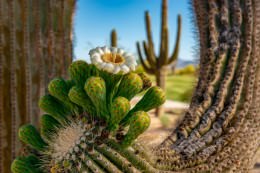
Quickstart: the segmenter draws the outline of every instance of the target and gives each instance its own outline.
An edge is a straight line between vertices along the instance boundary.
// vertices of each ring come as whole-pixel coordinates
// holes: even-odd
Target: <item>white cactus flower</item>
[[[125,74],[135,70],[137,65],[136,61],[133,55],[126,52],[122,49],[113,47],[110,48],[105,46],[106,47],[98,47],[94,49],[90,50],[89,54],[91,59],[91,61],[95,66],[101,70],[107,71],[107,72],[111,73],[116,74],[120,73]]]

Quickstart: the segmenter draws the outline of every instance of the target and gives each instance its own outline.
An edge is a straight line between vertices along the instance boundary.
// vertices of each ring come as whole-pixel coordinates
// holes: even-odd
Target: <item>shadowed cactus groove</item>
[[[181,17],[179,14],[178,19],[178,27],[174,51],[173,51],[172,55],[169,56],[169,47],[168,20],[167,22],[168,14],[168,0],[162,0],[161,26],[160,45],[160,51],[158,56],[157,57],[154,49],[154,45],[152,37],[151,21],[150,17],[149,12],[145,12],[145,17],[146,29],[147,37],[148,41],[143,41],[143,45],[144,53],[142,53],[141,47],[139,42],[136,43],[138,55],[141,63],[145,71],[149,74],[155,75],[156,81],[157,86],[161,87],[164,91],[165,90],[166,84],[167,68],[170,66],[176,67],[175,66],[177,62],[180,44],[181,30]],[[162,115],[164,111],[162,107],[161,107],[156,110],[156,115],[158,116]],[[143,55],[143,54],[145,54],[145,59]]]
[[[44,167],[52,172],[115,172],[178,173],[200,173],[204,172],[219,173],[249,173],[255,162],[255,155],[260,143],[260,54],[260,46],[259,42],[260,36],[260,0],[193,0],[191,4],[194,8],[200,43],[200,67],[198,83],[189,108],[186,113],[184,119],[163,142],[152,150],[147,149],[133,140],[137,135],[145,130],[150,121],[145,111],[160,104],[164,95],[159,93],[161,89],[149,87],[142,101],[129,111],[114,130],[107,129],[107,122],[102,118],[90,116],[79,104],[76,112],[70,110],[70,114],[64,114],[65,122],[62,116],[57,116],[56,124],[61,127],[53,129],[54,133],[50,133],[50,142],[45,141],[43,135],[40,139],[37,133],[32,133],[34,139],[45,142],[27,142],[29,138],[21,139],[33,147],[28,151],[28,156],[19,157],[13,162],[12,169],[14,173],[24,172],[22,170],[39,171],[34,169],[37,164]],[[114,64],[108,65],[104,64],[101,58],[108,50],[103,48],[96,48],[91,56],[101,75],[105,71],[113,72],[110,79],[116,88],[109,88],[113,90],[112,102],[107,104],[108,113],[111,118],[111,103],[118,97],[116,91],[120,90],[119,86],[123,79],[117,80],[112,79],[115,72],[119,75],[128,75],[127,68],[133,63],[127,64],[122,68]],[[42,162],[31,163],[32,153]],[[40,152],[32,148],[44,148],[45,150],[54,152]],[[144,87],[147,79],[140,75]],[[65,138],[63,134],[70,134],[71,138]],[[62,101],[59,105],[64,107],[64,111],[66,106]],[[123,57],[128,55],[119,51]],[[121,123],[128,116],[126,123]],[[156,100],[148,98],[156,96]],[[80,85],[82,91],[85,85]],[[55,113],[60,112],[49,109]],[[48,131],[54,127],[49,126]],[[105,92],[110,93],[110,89]]]

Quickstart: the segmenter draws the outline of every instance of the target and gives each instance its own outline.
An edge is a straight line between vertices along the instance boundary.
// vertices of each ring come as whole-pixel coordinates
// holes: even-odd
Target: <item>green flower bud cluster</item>
[[[125,74],[111,74],[105,71],[100,70],[93,65],[82,61],[77,61],[72,63],[69,69],[70,79],[55,78],[49,83],[48,88],[49,94],[42,97],[39,101],[39,107],[47,114],[41,115],[40,126],[40,130],[31,125],[23,125],[19,130],[19,136],[20,140],[29,146],[33,152],[28,156],[19,157],[14,160],[11,168],[13,173],[21,173],[28,172],[32,173],[45,172],[57,173],[62,172],[120,172],[122,164],[129,164],[130,158],[128,161],[122,156],[118,156],[114,152],[125,153],[139,135],[143,133],[150,125],[150,117],[146,112],[163,104],[165,100],[165,95],[161,89],[157,87],[151,87],[149,79],[143,74],[139,74],[132,72]],[[146,91],[142,99],[131,109],[130,100],[142,91]],[[119,167],[109,161],[111,159],[119,162]],[[117,146],[113,149],[108,149],[112,140],[114,145],[110,147]],[[141,169],[148,169],[147,166]],[[135,168],[126,168],[130,170]]]

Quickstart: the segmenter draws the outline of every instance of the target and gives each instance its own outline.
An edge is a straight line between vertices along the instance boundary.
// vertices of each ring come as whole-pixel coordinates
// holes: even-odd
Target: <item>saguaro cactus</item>
[[[169,41],[167,12],[168,14],[167,5],[167,0],[163,0],[162,6],[161,25],[161,36],[160,51],[158,56],[157,57],[154,49],[154,45],[152,37],[151,21],[150,16],[148,10],[145,14],[146,28],[147,37],[148,41],[147,42],[143,41],[143,47],[146,58],[144,58],[141,48],[140,43],[138,42],[136,43],[137,47],[137,49],[140,61],[145,71],[150,74],[155,75],[156,79],[156,84],[164,90],[165,90],[167,71],[167,67],[170,66],[168,65],[175,66],[177,61],[179,50],[180,45],[181,29],[181,17],[179,14],[178,19],[178,29],[177,34],[174,51],[173,51],[172,55],[169,56],[169,45],[168,47]],[[158,108],[155,115],[160,116],[163,112],[163,108]]]
[[[200,66],[199,79],[189,108],[184,119],[168,138],[152,151],[146,150],[142,146],[135,142],[129,145],[128,139],[133,140],[135,136],[143,131],[143,126],[149,122],[144,112],[134,112],[127,123],[119,123],[118,133],[113,137],[109,136],[100,146],[98,141],[94,140],[94,149],[89,143],[93,142],[92,137],[100,133],[94,128],[86,134],[91,137],[86,142],[72,143],[79,146],[69,151],[68,161],[60,162],[52,167],[52,172],[64,172],[73,165],[67,172],[73,172],[78,169],[83,172],[128,172],[167,173],[171,172],[194,173],[210,172],[214,173],[235,172],[248,173],[255,163],[255,154],[260,144],[260,56],[259,52],[260,46],[259,42],[260,36],[260,22],[258,17],[260,13],[260,1],[256,0],[193,0],[192,4],[195,10],[200,44]],[[39,165],[43,164],[31,154],[16,159],[13,163],[13,172],[17,173],[38,171]],[[38,132],[30,126],[23,126],[20,135],[22,140],[38,150],[47,149],[45,140],[40,139]],[[151,95],[148,90],[148,97],[134,109],[140,108],[144,110],[155,103],[151,96],[155,96],[159,101],[162,95],[155,92]],[[53,115],[60,113],[66,118],[70,109],[60,109],[63,107],[50,107]],[[59,122],[48,116],[52,126],[46,126],[44,132],[58,129],[53,127],[60,126]],[[118,107],[120,111],[113,111],[118,118],[128,109],[124,101]],[[135,124],[131,131],[131,136],[126,138],[124,131],[119,125],[127,126]],[[80,84],[87,78],[75,77],[75,82]],[[85,102],[77,102],[86,105],[88,97],[84,97]],[[100,128],[103,123],[90,127]],[[80,148],[90,146],[90,150]],[[39,154],[34,149],[32,153]],[[76,67],[74,71],[81,71]],[[141,131],[135,132],[136,128]],[[108,134],[103,132],[104,137]],[[126,139],[124,143],[119,142]],[[74,164],[79,162],[83,164]]]
[[[144,79],[138,74],[128,71],[126,74],[123,68],[115,74],[109,73],[110,69],[94,66],[83,61],[75,61],[69,68],[70,75],[73,85],[68,85],[68,81],[61,78],[54,79],[49,83],[48,88],[49,94],[42,97],[39,102],[39,106],[48,114],[43,115],[41,119],[41,129],[40,134],[35,127],[31,125],[25,125],[19,128],[19,138],[25,143],[33,149],[37,156],[33,156],[33,152],[26,156],[18,157],[12,164],[12,171],[16,173],[21,173],[25,171],[32,172],[49,172],[53,173],[62,172],[82,172],[86,171],[99,172],[121,172],[120,169],[126,170],[131,172],[135,170],[131,163],[122,157],[118,157],[120,152],[117,148],[121,148],[123,152],[133,143],[135,139],[149,127],[150,121],[150,117],[146,112],[162,104],[165,100],[165,93],[158,87],[146,87]],[[119,66],[132,60],[119,49],[112,48],[110,49],[104,47],[92,52],[91,58],[98,60],[99,53],[103,52],[101,57],[108,64],[113,64],[117,63]],[[130,110],[130,100],[137,94],[144,90],[148,90],[141,101],[134,108]],[[117,165],[116,167],[109,159],[113,159]],[[36,163],[31,162],[32,158],[36,158]],[[44,165],[36,167],[39,163]],[[116,59],[112,58],[114,53]],[[107,58],[111,55],[111,59]]]
[[[46,0],[0,0],[0,172],[10,173],[10,168],[11,162],[19,152],[21,145],[17,137],[18,128],[21,124],[26,123],[38,124],[40,113],[37,103],[40,96],[44,94],[48,83],[51,78],[56,75],[66,77],[66,73],[63,69],[69,66],[72,60],[71,32],[72,34],[72,19],[74,11],[75,1],[73,0],[58,1],[52,0],[44,1]],[[64,22],[59,25],[58,21]],[[58,30],[58,25],[62,31]]]

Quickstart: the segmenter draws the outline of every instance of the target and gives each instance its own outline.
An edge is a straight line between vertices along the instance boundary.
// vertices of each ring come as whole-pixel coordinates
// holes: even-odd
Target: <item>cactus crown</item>
[[[113,74],[98,68],[94,65],[81,61],[74,61],[69,68],[70,79],[55,78],[49,83],[48,88],[49,93],[41,98],[39,102],[40,108],[47,113],[41,117],[40,126],[40,133],[33,125],[23,125],[19,130],[19,136],[20,140],[27,144],[30,148],[28,156],[22,156],[17,158],[13,163],[11,168],[14,173],[31,172],[85,172],[83,171],[102,172],[106,171],[113,172],[118,172],[119,168],[110,163],[105,156],[110,157],[114,154],[111,149],[105,147],[113,146],[119,150],[127,152],[129,147],[133,144],[134,140],[149,127],[150,121],[150,117],[146,112],[162,104],[165,100],[165,95],[160,88],[148,86],[147,77],[142,74],[138,74],[133,72]],[[131,109],[130,100],[137,94],[147,89],[146,93],[136,106]],[[32,162],[32,156],[36,161]]]

